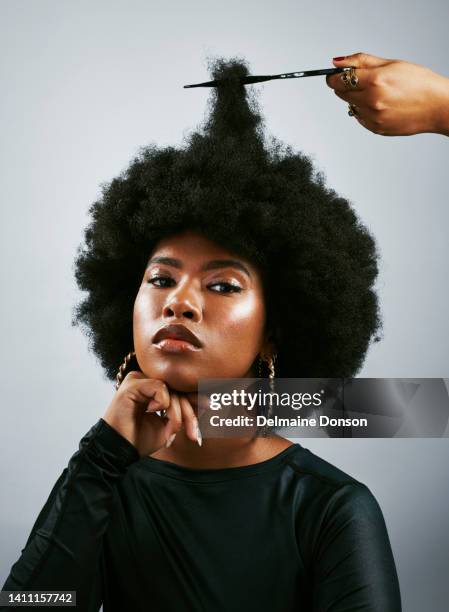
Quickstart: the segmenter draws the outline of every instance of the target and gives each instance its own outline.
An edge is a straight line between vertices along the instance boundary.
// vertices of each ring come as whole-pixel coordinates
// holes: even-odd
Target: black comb
[[[272,80],[298,78],[325,75],[330,75],[348,71],[350,67],[346,67],[342,68],[333,68],[299,71],[274,75],[247,75],[238,79],[239,82],[245,85]],[[194,84],[184,85],[184,88],[207,87],[216,87],[228,81],[228,79],[218,79],[216,80]]]

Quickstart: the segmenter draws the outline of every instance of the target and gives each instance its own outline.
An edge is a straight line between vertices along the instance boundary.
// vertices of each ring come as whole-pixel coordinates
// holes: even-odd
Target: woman
[[[202,131],[193,134],[182,149],[147,147],[121,177],[113,180],[90,210],[92,219],[76,262],[76,279],[89,296],[77,306],[73,323],[82,324],[109,378],[117,380],[117,391],[103,417],[88,432],[55,485],[34,526],[27,543],[3,588],[9,590],[76,590],[79,610],[97,610],[103,601],[104,610],[283,611],[343,612],[356,609],[390,612],[401,610],[398,580],[384,519],[374,496],[366,486],[297,444],[276,435],[202,439],[198,427],[197,384],[200,379],[258,377],[290,377],[353,376],[360,368],[369,343],[381,326],[373,284],[378,271],[375,242],[347,202],[328,189],[307,158],[263,137],[258,109],[235,77],[248,73],[244,62],[216,62],[212,77],[227,80],[214,94],[211,113]]]

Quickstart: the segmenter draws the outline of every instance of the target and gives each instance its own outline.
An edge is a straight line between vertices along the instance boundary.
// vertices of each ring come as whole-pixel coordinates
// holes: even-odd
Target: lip
[[[201,349],[202,344],[195,334],[183,325],[178,324],[176,325],[168,325],[159,329],[154,336],[152,342],[160,349],[170,352],[178,352],[187,350],[192,351],[197,351]]]

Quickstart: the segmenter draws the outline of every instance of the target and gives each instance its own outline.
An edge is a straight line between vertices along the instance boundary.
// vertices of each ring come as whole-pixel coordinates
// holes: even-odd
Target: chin
[[[188,393],[197,392],[198,381],[199,379],[198,375],[193,372],[188,368],[176,367],[172,366],[170,367],[157,368],[157,370],[150,368],[145,372],[149,378],[154,378],[163,381],[170,388],[174,391],[182,393]]]

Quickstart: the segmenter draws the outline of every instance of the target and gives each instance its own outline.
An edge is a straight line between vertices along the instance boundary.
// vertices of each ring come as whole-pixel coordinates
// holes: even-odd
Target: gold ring
[[[341,80],[346,88],[352,90],[357,89],[357,87],[359,80],[354,67],[350,67],[348,71],[343,72],[341,76]]]
[[[349,71],[347,70],[341,74],[341,77],[340,77],[346,89],[351,89],[351,87],[349,83]]]
[[[357,87],[359,80],[357,75],[356,74],[355,68],[351,67],[350,71],[349,72],[349,83],[351,88],[353,89],[357,89]]]

